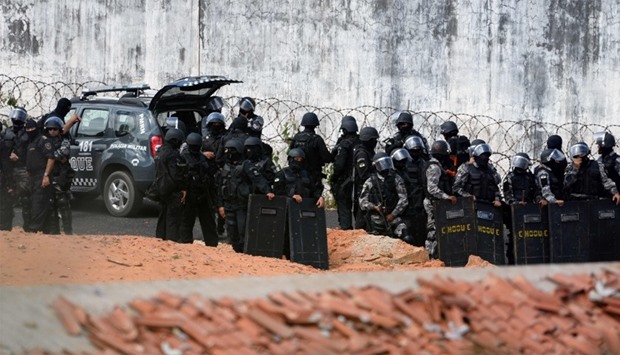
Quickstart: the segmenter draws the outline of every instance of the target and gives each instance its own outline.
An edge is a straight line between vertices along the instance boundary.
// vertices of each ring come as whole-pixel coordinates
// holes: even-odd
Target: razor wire
[[[492,159],[503,176],[508,171],[510,158],[518,152],[525,152],[535,161],[545,147],[546,140],[550,135],[557,134],[563,138],[565,149],[578,142],[586,142],[589,146],[594,147],[593,134],[605,130],[620,138],[620,124],[610,124],[574,122],[567,122],[560,124],[529,119],[513,120],[504,120],[480,114],[458,113],[446,111],[409,111],[413,115],[414,127],[430,142],[443,139],[439,132],[439,125],[448,120],[454,121],[459,128],[459,134],[467,136],[470,140],[483,138],[493,149]],[[392,107],[378,107],[366,105],[352,108],[321,107],[290,100],[273,98],[254,98],[257,104],[256,113],[264,118],[263,140],[273,146],[276,161],[285,161],[286,152],[291,139],[299,130],[299,122],[305,112],[315,112],[319,118],[320,124],[316,132],[321,135],[329,148],[334,146],[340,133],[340,123],[343,116],[353,116],[356,120],[359,128],[373,125],[380,133],[379,151],[383,146],[383,141],[396,133],[395,124],[391,118],[398,108]],[[7,117],[11,108],[15,106],[24,107],[32,117],[38,117],[52,110],[61,97],[79,97],[83,89],[107,85],[98,81],[87,81],[80,83],[70,83],[59,81],[45,82],[21,76],[12,77],[0,73],[0,120],[4,120],[4,126],[8,125]],[[225,98],[225,107],[223,111],[229,123],[234,119],[240,97],[233,96]]]

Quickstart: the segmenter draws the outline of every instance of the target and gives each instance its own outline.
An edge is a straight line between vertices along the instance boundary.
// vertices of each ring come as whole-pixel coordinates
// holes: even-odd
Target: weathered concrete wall
[[[157,86],[177,77],[198,73],[225,74],[245,81],[245,85],[226,88],[223,94],[290,99],[311,105],[345,108],[366,105],[436,111],[441,110],[487,115],[503,120],[533,119],[561,123],[574,121],[607,124],[617,123],[620,115],[620,5],[618,0],[553,0],[545,1],[501,0],[332,0],[310,1],[277,0],[268,2],[188,0],[0,0],[0,72],[55,81],[80,82],[95,80],[109,83],[144,82]]]

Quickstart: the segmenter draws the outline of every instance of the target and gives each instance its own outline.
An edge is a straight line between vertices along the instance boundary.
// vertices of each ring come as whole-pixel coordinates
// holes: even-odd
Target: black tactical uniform
[[[508,230],[508,241],[506,249],[506,254],[509,264],[514,264],[514,240],[512,233],[513,226],[511,205],[518,204],[534,203],[538,200],[536,196],[537,191],[534,174],[529,170],[530,160],[529,156],[525,153],[517,153],[511,160],[512,170],[506,176],[503,183],[503,189],[505,205],[503,205],[503,220]]]
[[[60,146],[61,140],[59,136],[52,137],[49,129],[56,129],[60,130],[60,125],[53,121],[48,121],[45,123],[46,129],[45,134],[40,135],[32,140],[28,146],[27,161],[27,170],[31,178],[31,220],[30,229],[34,232],[41,232],[49,234],[58,234],[58,214],[56,209],[54,187],[51,183],[51,177],[52,171],[47,171],[53,164],[54,158],[54,153]]]
[[[393,118],[398,129],[398,131],[393,137],[386,140],[386,153],[389,154],[395,149],[403,147],[407,138],[410,136],[417,136],[423,139],[426,154],[428,151],[428,145],[426,139],[417,131],[413,127],[413,119],[412,115],[408,112],[404,111],[399,111],[394,114]]]
[[[214,181],[219,181],[219,173],[225,161],[217,161],[217,154],[221,146],[223,151],[223,141],[228,132],[225,126],[225,118],[220,112],[213,112],[203,119],[204,126],[202,127],[207,129],[203,131],[202,146],[201,150],[209,162],[209,166],[218,168],[217,169],[214,176]],[[215,211],[217,223],[217,228],[218,234],[223,235],[225,231],[225,220]],[[217,194],[217,186],[214,184],[210,185],[211,191],[211,196],[215,197]]]
[[[298,132],[293,138],[291,143],[289,149],[298,148],[302,149],[305,154],[305,162],[306,168],[313,179],[321,179],[325,177],[322,172],[323,166],[329,163],[333,160],[331,155],[325,144],[324,139],[315,133],[315,128],[319,125],[319,121],[317,115],[311,112],[307,112],[302,118],[300,125],[306,128],[302,132]]]
[[[244,245],[248,200],[251,193],[267,194],[267,196],[273,197],[271,185],[267,179],[262,173],[260,168],[256,163],[249,160],[245,160],[243,155],[244,147],[243,142],[234,139],[227,142],[225,147],[226,151],[227,161],[222,170],[218,187],[218,200],[217,204],[220,215],[225,215],[227,227],[227,232],[234,250],[237,252],[243,252]]]
[[[360,132],[360,143],[354,148],[353,157],[353,172],[354,190],[353,194],[354,198],[355,218],[355,229],[366,229],[366,219],[363,212],[359,208],[359,198],[363,185],[373,172],[372,159],[375,154],[374,148],[375,149],[379,135],[377,131],[374,127],[364,127]]]
[[[274,182],[274,193],[277,195],[283,195],[288,197],[292,197],[298,195],[303,198],[321,199],[324,187],[320,179],[313,179],[305,167],[305,153],[299,148],[292,148],[288,154],[288,166],[277,172]],[[295,160],[299,156],[303,161]]]
[[[457,168],[462,164],[466,163],[469,159],[468,149],[470,145],[470,142],[467,136],[458,135],[459,131],[457,126],[455,122],[451,121],[446,121],[440,125],[440,132],[448,143],[450,147],[451,154],[451,158],[455,167]]]
[[[181,243],[192,243],[194,239],[193,236],[193,228],[195,223],[196,217],[198,217],[204,242],[208,246],[218,246],[218,236],[214,217],[215,209],[214,195],[212,195],[212,186],[214,186],[214,177],[216,170],[214,163],[212,169],[207,159],[200,151],[201,145],[201,136],[196,133],[190,133],[186,140],[188,149],[183,152],[182,157],[186,165],[187,178],[187,194],[180,229]]]
[[[240,115],[234,119],[229,128],[227,133],[223,136],[221,142],[218,147],[216,155],[216,161],[219,166],[223,167],[226,162],[227,158],[225,151],[225,147],[228,142],[232,140],[237,140],[243,143],[248,136],[249,138],[248,129],[248,122],[246,117]]]
[[[4,185],[0,185],[0,201],[2,201],[0,208],[0,230],[11,230],[14,214],[14,205],[19,204],[22,209],[22,215],[24,223],[23,227],[26,232],[30,231],[30,198],[31,192],[30,179],[26,167],[27,147],[29,143],[29,139],[24,127],[27,119],[27,112],[22,108],[15,108],[10,112],[9,117],[14,125],[1,133],[0,134],[0,161],[5,177]]]
[[[341,128],[342,134],[332,152],[334,164],[333,165],[334,170],[330,180],[331,190],[337,206],[338,220],[341,230],[347,230],[353,229],[354,211],[353,200],[354,202],[353,189],[353,162],[354,148],[361,143],[357,134],[358,128],[354,118],[350,116],[346,116],[342,118]]]
[[[157,223],[156,232],[156,237],[177,242],[181,242],[181,235],[180,231],[182,218],[184,211],[184,198],[187,190],[186,171],[186,164],[180,154],[179,149],[184,140],[185,136],[181,130],[172,128],[167,131],[164,139],[164,143],[157,154],[156,159],[156,181],[162,181],[159,187],[160,201],[161,208]]]

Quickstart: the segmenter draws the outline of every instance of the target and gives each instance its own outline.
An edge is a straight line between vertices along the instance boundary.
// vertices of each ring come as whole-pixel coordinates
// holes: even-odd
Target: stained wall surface
[[[618,0],[495,0],[332,0],[220,1],[198,0],[0,0],[0,73],[15,76],[21,75],[44,81],[83,82],[93,80],[112,84],[146,82],[156,87],[182,76],[200,74],[222,74],[245,81],[244,85],[227,87],[222,94],[289,99],[315,106],[344,108],[365,105],[400,109],[461,112],[486,115],[503,120],[530,119],[561,124],[567,122],[617,124],[620,116],[620,6]]]

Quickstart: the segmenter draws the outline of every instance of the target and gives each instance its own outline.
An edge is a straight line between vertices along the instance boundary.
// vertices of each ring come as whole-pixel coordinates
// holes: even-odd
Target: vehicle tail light
[[[163,142],[162,136],[158,135],[155,135],[150,138],[150,146],[151,154],[154,158],[156,156],[157,152],[161,146],[162,146]]]

